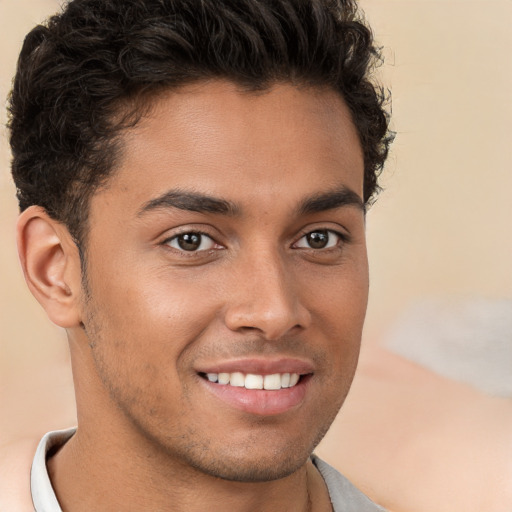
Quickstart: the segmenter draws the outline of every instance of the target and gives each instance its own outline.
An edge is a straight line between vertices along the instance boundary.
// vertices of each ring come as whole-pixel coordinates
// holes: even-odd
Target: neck
[[[95,438],[95,446],[91,448],[86,432],[79,429],[73,438],[55,455],[48,462],[50,476],[59,501],[63,509],[77,511],[94,510],[98,512],[117,510],[154,510],[180,512],[197,512],[207,510],[214,512],[234,511],[239,512],[262,511],[303,512],[330,511],[330,503],[323,480],[310,461],[286,478],[268,482],[233,482],[210,476],[175,463],[168,463],[165,471],[149,450],[144,461],[125,450],[122,456],[111,443],[104,445],[101,439]]]

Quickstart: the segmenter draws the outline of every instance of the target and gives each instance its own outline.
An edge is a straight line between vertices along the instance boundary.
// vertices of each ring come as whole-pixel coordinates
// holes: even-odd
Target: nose
[[[268,340],[276,340],[294,331],[300,331],[305,329],[311,324],[311,316],[309,311],[301,301],[298,287],[292,271],[278,254],[260,254],[247,259],[244,263],[235,264],[236,268],[232,275],[233,279],[231,289],[232,294],[225,313],[225,323],[230,330],[238,332],[253,331]]]

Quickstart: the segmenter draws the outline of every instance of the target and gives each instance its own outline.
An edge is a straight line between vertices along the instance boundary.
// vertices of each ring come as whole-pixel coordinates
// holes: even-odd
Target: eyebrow
[[[228,200],[213,197],[200,193],[178,190],[171,190],[147,202],[142,206],[137,215],[142,216],[147,213],[155,210],[173,208],[201,213],[210,213],[229,216],[238,216],[241,210],[238,205]],[[306,198],[299,206],[297,210],[299,214],[304,215],[322,212],[348,206],[354,206],[365,213],[366,209],[364,202],[358,194],[349,188],[343,186],[335,190],[322,193]]]
[[[306,214],[319,213],[330,210],[348,206],[353,206],[365,213],[366,213],[366,206],[363,200],[357,193],[345,186],[342,186],[341,188],[316,195],[305,199],[298,208],[299,213],[304,215]]]
[[[216,198],[200,193],[176,190],[171,190],[156,198],[151,200],[144,204],[137,214],[139,217],[148,212],[160,209],[173,208],[202,213],[211,213],[232,216],[238,215],[240,210],[237,205],[224,199]]]

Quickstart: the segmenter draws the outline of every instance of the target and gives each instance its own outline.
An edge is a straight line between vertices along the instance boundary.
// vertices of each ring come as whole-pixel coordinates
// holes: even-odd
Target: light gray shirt
[[[43,437],[38,447],[32,464],[31,475],[31,491],[35,512],[62,512],[51,483],[48,473],[46,462],[48,454],[56,451],[70,439],[77,429],[72,429],[50,432]],[[312,460],[324,479],[328,489],[334,512],[386,512],[383,508],[374,503],[360,491],[353,486],[344,476],[313,454]]]

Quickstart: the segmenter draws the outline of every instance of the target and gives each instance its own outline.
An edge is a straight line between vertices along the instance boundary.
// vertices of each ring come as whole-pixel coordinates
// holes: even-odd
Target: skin
[[[228,82],[207,82],[156,98],[150,114],[123,136],[124,151],[113,176],[91,199],[89,232],[86,249],[87,275],[82,279],[78,252],[66,229],[35,206],[22,214],[18,227],[20,254],[29,286],[55,323],[68,329],[74,375],[79,428],[75,436],[49,461],[51,480],[64,510],[294,510],[307,510],[311,500],[315,510],[330,510],[326,489],[308,457],[328,429],[348,392],[356,367],[368,293],[363,194],[363,159],[356,131],[344,102],[334,91],[279,84],[264,93],[245,92]],[[283,365],[285,360],[305,367],[300,396],[291,406],[261,391],[257,406],[234,406],[212,392],[201,372],[224,365]],[[190,211],[192,193],[210,197],[228,204],[227,211]],[[203,233],[200,250],[188,251],[179,248],[183,233]],[[328,240],[327,248],[311,247],[311,232]],[[271,409],[276,399],[282,410]]]

